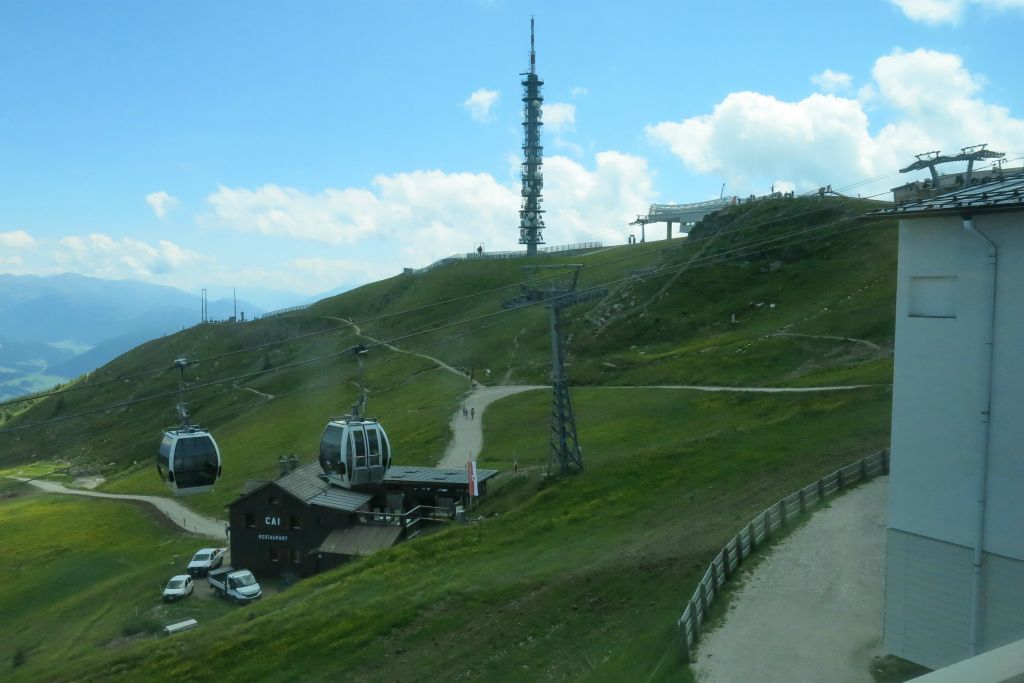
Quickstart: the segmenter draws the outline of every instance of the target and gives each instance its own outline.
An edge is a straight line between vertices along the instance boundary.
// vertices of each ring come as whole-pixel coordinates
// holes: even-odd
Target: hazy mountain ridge
[[[0,369],[0,398],[15,396],[68,380],[99,367],[134,347],[149,340],[201,323],[201,301],[199,296],[174,288],[131,280],[106,280],[68,273],[52,276],[17,276],[0,273]],[[230,298],[208,301],[208,317],[212,320],[225,320],[234,315],[235,303]],[[240,299],[237,304],[239,318],[244,313],[247,319],[263,314],[265,309]],[[52,343],[68,342],[85,350],[77,354],[68,348],[55,348]]]

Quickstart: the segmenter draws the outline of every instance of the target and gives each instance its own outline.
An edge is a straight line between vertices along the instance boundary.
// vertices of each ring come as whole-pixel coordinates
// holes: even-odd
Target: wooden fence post
[[[752,520],[748,525],[749,550],[751,554],[756,548],[756,534],[754,530],[754,524]]]
[[[868,476],[867,471],[867,458],[862,458],[860,462],[860,475],[862,480],[867,480]]]
[[[771,535],[770,511],[770,507],[764,511],[764,527],[765,531],[766,541],[770,539]]]
[[[723,548],[722,554],[723,558],[723,584],[727,581],[731,573],[729,544],[727,543]]]
[[[699,585],[699,591],[701,610],[701,619],[708,617],[707,616],[709,605],[707,587],[702,579]]]
[[[780,513],[780,523],[782,527],[788,526],[786,506],[785,497],[779,501]]]
[[[694,637],[694,643],[695,645],[698,638],[699,638],[701,629],[700,618],[697,611],[698,605],[695,598],[691,598],[690,605],[691,603],[691,621]]]
[[[801,488],[798,493],[799,505],[800,514],[802,515],[806,513],[806,502],[805,489]]]
[[[841,467],[837,472],[837,492],[842,490],[844,487],[843,472]]]
[[[690,646],[687,626],[686,622],[682,622],[683,656],[683,662],[690,662],[691,654],[691,650]]]
[[[710,570],[711,568],[711,573],[712,585],[716,597],[717,597],[719,588],[718,586],[719,572],[715,563],[712,559]]]
[[[824,482],[824,478],[820,478],[817,482],[817,486],[818,504],[823,503],[825,499]]]
[[[882,456],[883,474],[888,476],[890,472],[890,451],[887,449],[882,452]]]

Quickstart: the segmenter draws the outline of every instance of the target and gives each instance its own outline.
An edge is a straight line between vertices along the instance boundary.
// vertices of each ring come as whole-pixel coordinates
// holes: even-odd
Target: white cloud
[[[755,92],[732,92],[709,113],[676,122],[663,122],[646,127],[651,141],[667,146],[693,171],[720,175],[741,192],[765,192],[771,179],[792,184],[800,191],[831,183],[836,188],[861,179],[887,173],[906,165],[918,153],[934,149],[955,151],[964,146],[986,142],[995,150],[1024,150],[1024,120],[1013,118],[1006,108],[984,102],[979,96],[985,81],[967,70],[957,55],[925,50],[910,52],[896,51],[875,61],[872,87],[862,87],[859,92],[890,119],[873,134],[863,101],[831,95],[814,94],[793,103]],[[882,191],[904,179],[887,179],[870,191]]]
[[[102,278],[115,279],[129,278],[147,280],[159,279],[187,266],[192,266],[206,259],[198,254],[165,240],[158,241],[155,245],[128,238],[115,239],[105,234],[96,233],[86,236],[69,236],[59,240],[59,246],[53,257],[54,262],[63,269]]]
[[[566,103],[548,103],[543,105],[543,118],[545,129],[555,133],[574,130],[575,122],[576,109],[575,105]]]
[[[620,228],[637,214],[645,212],[654,196],[651,174],[645,158],[614,151],[606,151],[595,155],[596,164],[594,170],[588,170],[580,163],[562,156],[553,156],[545,161],[545,176],[546,238],[549,244],[592,240],[612,229]]]
[[[997,11],[1020,10],[1024,9],[1024,0],[890,0],[890,2],[899,8],[908,19],[932,25],[945,24],[958,24],[965,10],[968,5],[974,5]]]
[[[469,111],[471,118],[479,122],[485,123],[491,120],[491,110],[499,98],[500,92],[493,90],[479,89],[475,91],[464,101],[462,106]]]
[[[145,200],[151,207],[158,218],[163,219],[168,210],[180,204],[179,200],[165,191],[159,191],[146,195]]]
[[[964,4],[963,0],[889,0],[895,5],[911,20],[929,24],[950,23],[955,23],[959,21]]]
[[[572,97],[576,97],[585,96],[589,94],[589,90],[585,87],[580,86],[572,87],[571,93]]]
[[[810,80],[824,93],[834,93],[846,91],[851,87],[852,77],[848,74],[834,71],[830,69],[827,69],[819,74],[813,75]]]
[[[450,173],[435,170],[376,176],[370,188],[327,189],[315,194],[273,185],[250,189],[221,187],[207,198],[213,212],[202,218],[204,226],[301,239],[337,246],[358,244],[368,267],[387,266],[389,272],[397,272],[401,265],[418,266],[453,253],[470,251],[476,243],[483,242],[489,251],[518,249],[518,213],[521,201],[519,183],[512,179],[504,185],[488,174]],[[545,206],[548,212],[546,240],[554,245],[582,240],[619,225],[647,206],[652,196],[650,173],[645,159],[613,152],[598,153],[594,170],[588,170],[580,163],[559,155],[545,159]],[[301,264],[305,270],[330,268],[329,262],[306,259]],[[376,247],[383,255],[378,257],[366,251]]]
[[[11,232],[0,233],[0,247],[11,249],[30,249],[35,247],[36,243],[33,237],[24,231],[19,230]]]

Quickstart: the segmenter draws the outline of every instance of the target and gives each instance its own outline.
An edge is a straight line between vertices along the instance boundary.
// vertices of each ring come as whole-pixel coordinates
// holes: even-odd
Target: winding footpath
[[[45,492],[140,502],[150,505],[166,516],[168,520],[185,531],[199,535],[223,540],[225,536],[225,521],[207,517],[195,512],[173,499],[157,496],[126,494],[112,494],[80,489],[69,488],[57,483],[37,479],[33,480],[18,477],[16,478]]]

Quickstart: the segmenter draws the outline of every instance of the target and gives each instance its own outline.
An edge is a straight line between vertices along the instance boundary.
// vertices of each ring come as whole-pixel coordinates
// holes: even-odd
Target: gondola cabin
[[[387,436],[382,426],[375,420],[356,418],[339,418],[328,423],[322,435],[319,454],[320,465],[328,482],[349,489],[381,483],[391,463],[391,450]]]
[[[173,492],[179,495],[211,491],[222,471],[221,458],[218,446],[210,433],[194,427],[166,431],[158,451],[157,468],[160,476]]]

